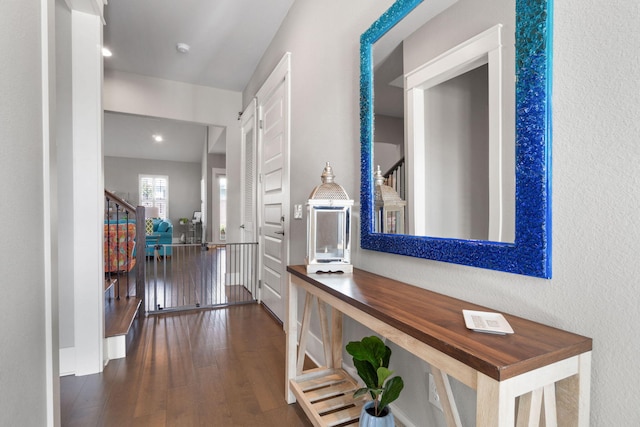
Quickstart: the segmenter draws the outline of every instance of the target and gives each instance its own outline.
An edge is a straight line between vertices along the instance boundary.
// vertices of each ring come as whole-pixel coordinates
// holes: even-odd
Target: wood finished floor
[[[110,361],[102,374],[77,377],[71,376],[61,378],[61,414],[63,426],[278,426],[311,426],[298,404],[289,405],[284,401],[285,336],[281,326],[258,303],[222,309],[152,316],[135,320],[127,358]]]
[[[127,283],[126,276],[122,275],[114,275],[110,277],[105,281],[113,282],[105,292],[105,303],[104,307],[105,313],[105,337],[112,337],[127,334],[130,326],[142,301],[142,300],[136,297],[135,288],[135,279],[130,279]],[[129,287],[130,297],[126,298],[127,292],[127,286]],[[119,288],[120,294],[120,299],[117,298]]]
[[[228,249],[223,245],[212,245],[204,252],[200,245],[176,245],[171,247],[171,257],[147,257],[146,268],[146,293],[147,311],[169,310],[196,306],[207,307],[238,303],[253,302],[257,293],[257,277],[247,268],[237,268],[255,258],[256,247],[252,244],[234,244]],[[233,266],[234,274],[227,274],[227,266]]]

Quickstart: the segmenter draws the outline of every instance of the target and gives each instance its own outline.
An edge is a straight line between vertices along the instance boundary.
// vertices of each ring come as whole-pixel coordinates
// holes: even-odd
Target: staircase
[[[104,252],[105,283],[104,287],[105,297],[104,307],[105,317],[105,349],[108,359],[113,359],[126,357],[126,342],[127,336],[143,302],[145,289],[144,282],[145,253],[144,206],[135,207],[109,191],[105,190]]]
[[[403,157],[397,162],[383,175],[386,181],[386,185],[392,187],[399,195],[402,200],[407,200],[406,195],[406,181],[405,162],[405,158]]]

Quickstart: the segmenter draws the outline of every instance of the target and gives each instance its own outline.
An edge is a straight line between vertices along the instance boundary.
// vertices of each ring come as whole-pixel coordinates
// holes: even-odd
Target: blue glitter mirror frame
[[[397,0],[361,37],[360,115],[361,119],[361,247],[367,249],[543,278],[551,278],[551,140],[552,0],[516,0],[516,172],[516,226],[514,243],[438,238],[423,236],[381,234],[374,232],[373,161],[373,88],[372,47],[375,42],[424,0]]]

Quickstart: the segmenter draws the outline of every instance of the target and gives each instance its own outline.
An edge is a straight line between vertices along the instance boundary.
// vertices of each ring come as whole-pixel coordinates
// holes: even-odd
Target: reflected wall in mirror
[[[550,178],[551,12],[548,0],[506,2],[502,0],[398,0],[361,36],[361,97],[362,189],[361,194],[362,248],[541,277],[551,277]],[[399,166],[388,181],[406,201],[407,236],[376,233],[373,174],[378,163],[384,172]]]

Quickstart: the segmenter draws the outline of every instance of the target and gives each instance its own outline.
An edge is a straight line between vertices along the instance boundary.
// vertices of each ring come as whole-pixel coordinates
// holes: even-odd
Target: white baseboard
[[[70,347],[66,348],[59,348],[59,368],[60,376],[66,376],[75,374],[76,366],[76,354],[75,347]]]
[[[107,356],[109,360],[115,359],[122,358],[126,357],[126,335],[118,335],[120,336],[110,337],[105,339],[105,345]]]

